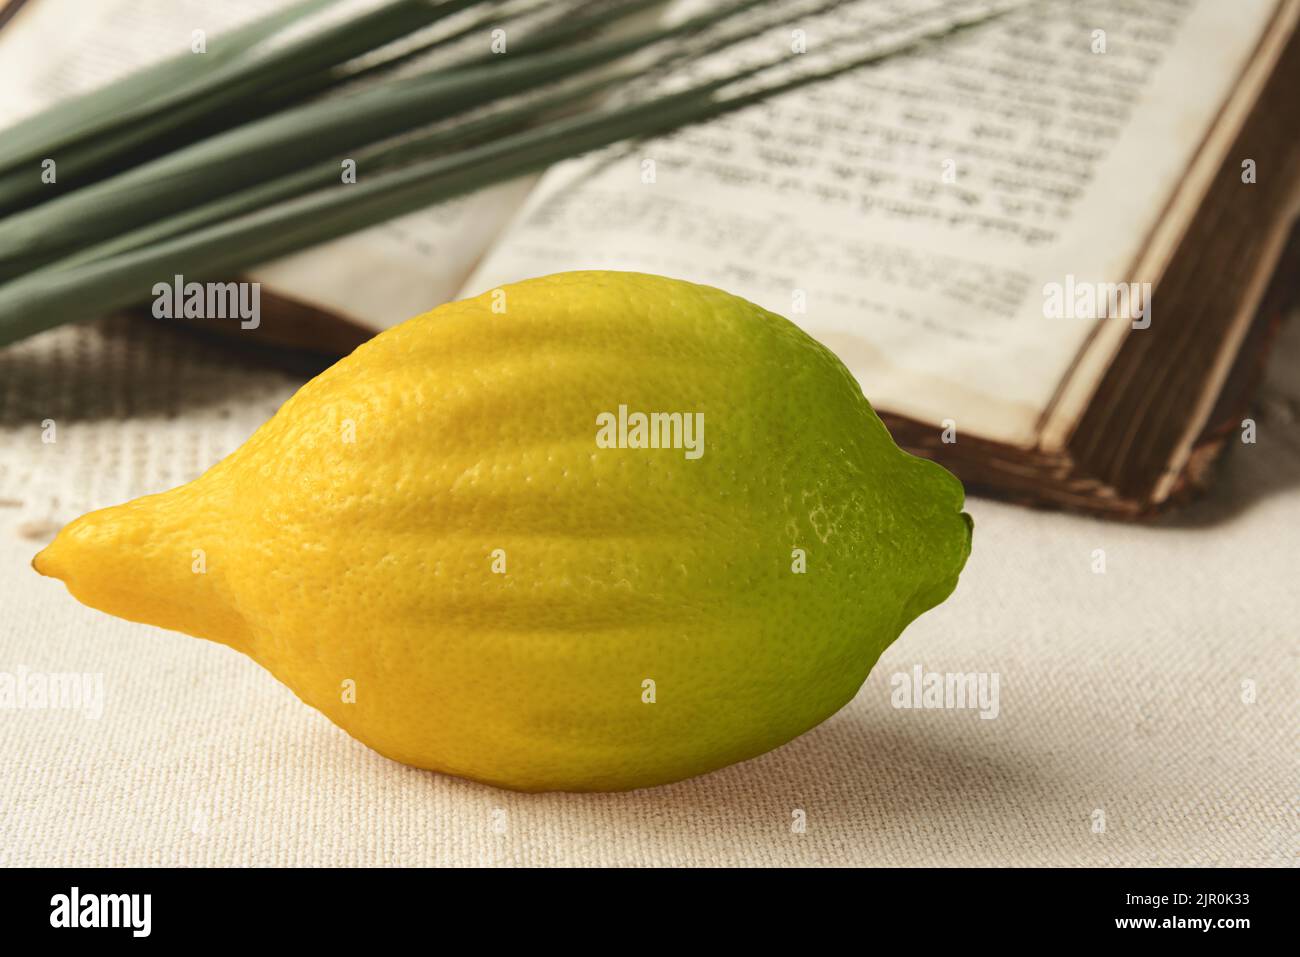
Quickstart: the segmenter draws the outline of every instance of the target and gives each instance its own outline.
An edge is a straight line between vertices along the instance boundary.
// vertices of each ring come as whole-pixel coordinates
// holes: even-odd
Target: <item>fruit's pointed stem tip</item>
[[[46,577],[57,577],[52,570],[47,556],[48,547],[37,553],[31,560],[31,567],[39,574]]]
[[[31,567],[41,576],[62,580],[66,580],[65,576],[67,571],[66,554],[69,542],[66,533],[69,526],[65,525],[55,535],[31,560]]]

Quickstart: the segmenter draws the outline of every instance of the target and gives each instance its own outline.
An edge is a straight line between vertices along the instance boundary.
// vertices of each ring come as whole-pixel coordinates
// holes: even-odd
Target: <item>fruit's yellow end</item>
[[[248,627],[222,598],[222,579],[209,568],[206,551],[198,546],[202,534],[186,528],[183,510],[170,492],[91,512],[64,526],[51,543],[32,558],[32,568],[43,576],[60,580],[80,603],[117,617],[213,640],[247,651]]]

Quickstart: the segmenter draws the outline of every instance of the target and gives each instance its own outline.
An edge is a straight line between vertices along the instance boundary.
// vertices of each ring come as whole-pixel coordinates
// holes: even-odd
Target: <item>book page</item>
[[[536,177],[528,177],[481,191],[446,204],[419,210],[389,223],[336,240],[258,268],[248,275],[277,293],[337,315],[367,329],[381,330],[451,299],[494,238],[515,213]],[[171,0],[164,3],[141,0],[29,0],[0,34],[0,139],[3,128],[67,96],[92,90],[133,70],[190,50],[193,30],[202,29],[212,36],[288,5],[290,0]],[[377,0],[348,0],[327,14],[333,17],[376,6]]]
[[[677,134],[563,163],[548,172],[502,240],[466,284],[466,295],[530,276],[579,268],[643,270],[720,286],[792,319],[841,355],[877,407],[940,427],[947,421],[986,438],[1026,447],[1036,443],[1040,421],[1098,323],[1129,319],[1046,318],[1045,284],[1143,282],[1130,274],[1141,248],[1243,69],[1276,6],[1275,0],[1040,3],[904,59],[861,70]],[[917,0],[911,3],[852,2],[828,17],[800,19],[763,37],[767,54],[791,50],[792,30],[803,30],[810,57],[821,43],[856,32],[886,38],[902,19],[968,17],[972,4],[948,0]]]

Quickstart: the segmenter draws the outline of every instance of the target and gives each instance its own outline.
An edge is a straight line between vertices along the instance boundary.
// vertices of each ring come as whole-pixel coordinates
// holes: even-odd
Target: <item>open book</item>
[[[1300,204],[1300,0],[1083,0],[1035,3],[959,38],[666,137],[610,148],[267,265],[250,277],[263,283],[265,333],[340,352],[367,336],[439,304],[531,276],[571,269],[638,269],[715,285],[789,317],[841,356],[902,445],[944,463],[972,487],[1020,499],[1133,517],[1155,511],[1196,486],[1242,405],[1277,306],[1267,294]],[[27,0],[0,33],[0,127],[56,98],[89,87],[186,44],[197,19],[214,31],[278,5],[280,0],[161,5],[131,0]],[[898,15],[898,5],[855,1],[821,18],[793,24],[812,45],[825,33]],[[661,15],[680,17],[696,0],[673,0]],[[934,8],[970,6],[954,0],[928,0]]]

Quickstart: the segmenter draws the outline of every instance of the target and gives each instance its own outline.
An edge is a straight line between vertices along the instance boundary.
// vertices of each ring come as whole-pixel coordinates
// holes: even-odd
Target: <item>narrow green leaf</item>
[[[322,71],[281,87],[272,94],[273,101],[282,105],[297,102],[312,96],[322,94],[342,84],[348,84],[389,74],[402,67],[496,25],[527,18],[546,10],[555,11],[557,0],[538,0],[531,5],[520,7],[511,6],[504,12],[494,9],[490,12],[447,34],[440,35],[417,46],[363,67],[349,68],[345,65]],[[567,11],[561,10],[560,16],[567,15]],[[663,0],[652,0],[657,3]]]

